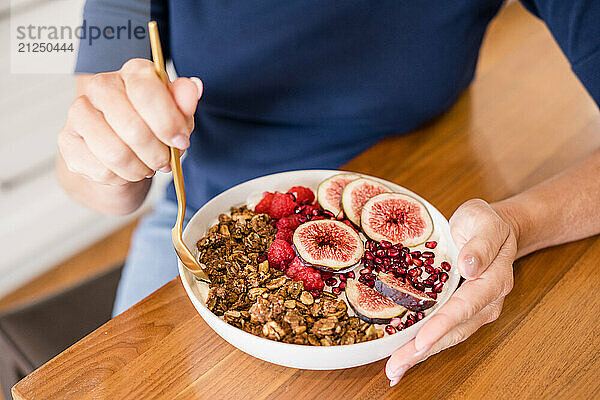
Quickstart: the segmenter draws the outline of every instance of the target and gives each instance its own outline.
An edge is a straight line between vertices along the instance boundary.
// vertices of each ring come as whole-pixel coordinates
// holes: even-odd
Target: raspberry
[[[275,239],[278,239],[283,240],[288,243],[292,243],[293,232],[291,229],[287,229],[283,228],[285,229],[278,229],[278,230],[275,236]]]
[[[268,215],[271,205],[274,195],[274,193],[266,192],[263,195],[263,197],[259,203],[255,206],[255,213],[267,213]]]
[[[314,201],[315,197],[314,193],[308,188],[300,186],[295,186],[290,189],[287,193],[291,193],[295,195],[297,204],[310,204]]]
[[[286,216],[293,214],[296,206],[297,205],[292,195],[278,192],[275,192],[270,206],[269,214],[272,218],[279,219]]]
[[[294,251],[290,244],[285,241],[280,239],[276,239],[269,248],[267,257],[270,265],[276,268],[285,269],[287,262],[293,259],[295,255]]]
[[[299,219],[298,221],[299,215],[295,214],[293,214],[282,218],[278,220],[276,226],[278,230],[280,229],[284,229],[295,230],[300,224]]]
[[[307,266],[296,256],[286,271],[286,275],[296,281],[304,281],[304,288],[307,290],[322,290],[324,287],[324,282],[319,272],[311,267]]]

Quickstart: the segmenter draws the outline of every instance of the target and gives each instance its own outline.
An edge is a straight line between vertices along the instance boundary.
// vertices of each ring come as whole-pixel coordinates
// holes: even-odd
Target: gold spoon
[[[175,250],[183,265],[200,280],[210,282],[210,280],[198,262],[187,247],[183,241],[182,234],[184,216],[185,216],[186,201],[183,175],[180,160],[181,153],[179,149],[174,147],[170,146],[170,163],[178,204],[178,211],[175,225],[172,230],[172,239]],[[148,25],[153,60],[156,72],[164,84],[168,86],[169,80],[165,67],[163,55],[156,21],[151,21]]]

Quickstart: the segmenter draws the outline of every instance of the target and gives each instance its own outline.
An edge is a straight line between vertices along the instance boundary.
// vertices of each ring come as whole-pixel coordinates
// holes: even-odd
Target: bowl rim
[[[381,346],[385,343],[390,343],[401,340],[406,334],[401,337],[394,335],[385,335],[381,338],[359,343],[328,346],[313,346],[281,342],[268,339],[249,333],[226,322],[207,308],[203,301],[196,296],[189,283],[189,279],[196,279],[183,266],[178,259],[178,267],[181,280],[188,296],[197,309],[198,305],[220,328],[239,334],[249,340],[284,349],[295,349],[317,353],[345,352],[349,349],[366,349],[370,347]],[[376,180],[396,188],[400,188],[413,196],[424,204],[429,212],[439,214],[446,223],[445,228],[449,228],[448,221],[442,213],[430,203],[419,195],[400,185],[387,180],[366,174],[352,171],[321,169],[304,169],[302,170],[293,170],[260,176],[240,183],[222,192],[204,204],[201,208],[196,211],[186,226],[183,233],[185,242],[186,234],[196,218],[200,219],[201,212],[207,205],[218,202],[240,186],[261,178],[272,177],[296,173],[329,173],[333,174],[350,173]],[[460,276],[457,277],[455,287],[451,288],[451,294],[441,302],[436,303],[436,310],[411,326],[400,331],[407,333],[418,329],[430,318],[437,313],[442,306],[449,300],[458,287]],[[455,249],[458,255],[458,250],[450,237],[446,245]],[[457,269],[453,268],[452,275],[458,275]],[[217,334],[221,336],[212,326],[208,324]],[[204,320],[204,315],[199,312]],[[447,248],[446,255],[449,252]]]

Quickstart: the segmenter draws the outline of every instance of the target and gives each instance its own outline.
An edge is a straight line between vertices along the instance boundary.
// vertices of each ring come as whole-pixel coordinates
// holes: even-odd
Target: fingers
[[[460,251],[458,258],[458,267],[460,274],[466,278],[474,278],[481,275],[495,258],[499,250],[509,235],[510,231],[508,224],[484,201],[479,199],[474,199],[466,202],[458,208],[450,220],[450,227],[453,238]]]
[[[460,343],[468,338],[482,326],[497,319],[500,314],[503,303],[503,297],[488,305],[472,318],[465,322],[456,326],[442,337],[428,350],[424,352],[416,349],[414,339],[394,352],[386,364],[386,374],[390,381],[390,386],[397,384],[407,370],[411,368],[418,363],[439,352]]]
[[[504,295],[506,281],[512,282],[512,274],[505,265],[511,262],[500,257],[479,279],[467,280],[463,284],[439,310],[436,314],[426,321],[415,337],[415,348],[421,352],[426,352],[440,339],[458,325],[472,318],[488,305]]]
[[[66,166],[71,172],[81,175],[91,181],[109,185],[121,185],[127,183],[127,181],[116,175],[102,164],[89,150],[86,144],[81,136],[63,129],[58,136],[58,147]]]
[[[74,101],[69,112],[67,131],[75,132],[83,138],[91,154],[110,171],[127,181],[134,182],[142,180],[154,173],[148,166],[144,164],[113,130],[106,121],[102,113],[93,106],[85,96],[81,96]]]
[[[179,78],[172,82],[172,84],[170,88],[176,103],[184,115],[188,116],[193,116],[196,110],[198,102],[202,95],[203,91],[203,84],[200,79],[193,77],[191,78]]]
[[[169,89],[162,82],[155,73],[153,64],[148,60],[134,59],[127,62],[119,72],[124,82],[127,96],[134,108],[152,131],[163,143],[185,150],[189,145],[189,136],[193,128],[193,119],[191,115],[185,115],[175,101]],[[190,108],[188,103],[184,101],[184,106],[188,112]],[[185,91],[178,89],[178,93]],[[179,89],[183,84],[178,84]],[[190,90],[185,90],[189,95]]]
[[[88,86],[87,96],[96,109],[101,111],[112,130],[117,133],[123,141],[149,169],[154,171],[158,170],[168,172],[170,154],[168,146],[161,142],[153,133],[145,122],[134,109],[126,95],[124,83],[118,74],[100,74],[93,77]]]

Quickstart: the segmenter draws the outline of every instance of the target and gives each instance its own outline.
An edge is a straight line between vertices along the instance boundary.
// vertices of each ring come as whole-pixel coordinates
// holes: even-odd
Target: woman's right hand
[[[155,72],[154,65],[151,61],[143,59],[133,59],[126,62],[120,70],[91,76],[83,89],[83,94],[76,98],[70,106],[66,123],[58,137],[58,147],[67,168],[72,172],[94,182],[110,185],[121,185],[131,182],[137,182],[153,176],[155,171],[170,172],[168,145],[184,150],[189,146],[189,138],[194,126],[193,116],[202,93],[202,82],[197,78],[180,78],[171,83],[169,89],[165,86]]]

